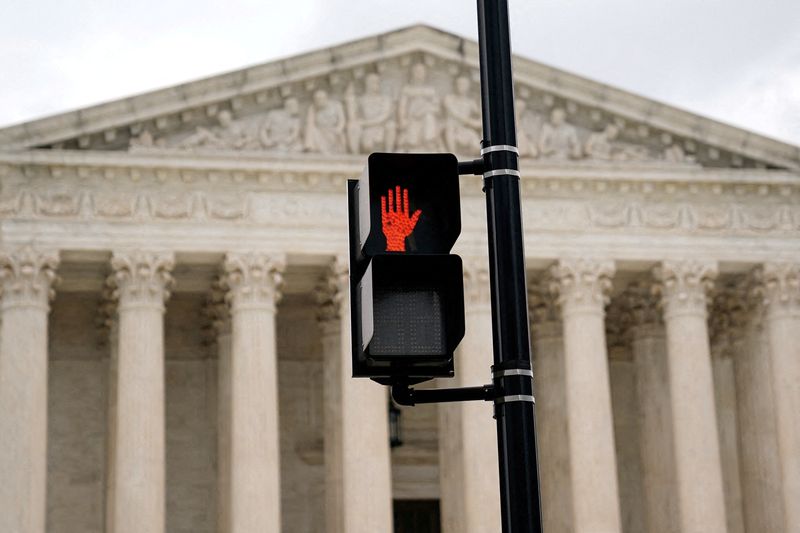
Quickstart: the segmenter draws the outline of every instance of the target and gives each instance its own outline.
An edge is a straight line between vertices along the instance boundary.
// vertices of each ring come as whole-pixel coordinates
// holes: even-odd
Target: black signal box
[[[463,266],[460,257],[449,254],[461,230],[457,158],[451,154],[391,154],[377,153],[371,155],[361,180],[348,180],[348,206],[350,237],[350,288],[353,377],[370,377],[381,383],[415,383],[436,377],[448,377],[454,374],[453,354],[464,334]]]
[[[461,231],[459,179],[457,158],[453,154],[443,153],[422,154],[374,153],[369,156],[367,165],[359,180],[358,197],[358,218],[357,233],[359,258],[370,257],[384,253],[427,254],[449,254]]]

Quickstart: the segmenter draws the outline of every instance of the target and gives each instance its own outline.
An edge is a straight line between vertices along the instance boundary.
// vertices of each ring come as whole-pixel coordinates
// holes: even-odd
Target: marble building
[[[448,151],[475,158],[480,140],[477,44],[422,25],[0,130],[0,533],[382,533],[412,531],[455,533],[499,532],[495,437],[490,404],[474,403],[402,409],[403,446],[389,448],[387,391],[372,382],[349,378],[345,179],[359,175],[369,151]],[[800,514],[800,149],[518,57],[515,72],[545,529],[549,533],[799,533]],[[453,386],[488,382],[491,351],[484,208],[480,177],[463,177],[462,190],[463,231],[455,251],[464,258],[468,331],[459,349]]]

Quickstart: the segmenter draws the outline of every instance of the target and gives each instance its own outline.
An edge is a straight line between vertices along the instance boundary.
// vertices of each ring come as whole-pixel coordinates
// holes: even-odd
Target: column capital
[[[467,312],[479,310],[488,310],[491,306],[491,291],[489,265],[486,257],[473,257],[463,259],[465,306]]]
[[[337,256],[329,264],[325,272],[316,285],[314,295],[318,305],[317,312],[317,319],[321,324],[340,321],[343,304],[346,300],[349,287],[349,266],[346,258]]]
[[[2,287],[2,305],[4,309],[12,307],[38,307],[48,310],[50,302],[54,296],[54,287],[57,282],[56,269],[59,263],[59,252],[54,250],[41,250],[28,245],[16,249],[0,251],[0,287]]]
[[[717,288],[711,300],[709,320],[709,336],[717,345],[721,342],[729,343],[739,341],[744,337],[745,329],[752,319],[760,319],[759,307],[752,297],[752,286],[748,280],[737,280],[725,284]]]
[[[617,320],[607,320],[607,327],[616,322],[619,330],[618,335],[626,342],[633,341],[643,338],[660,337],[664,335],[662,318],[659,306],[659,300],[653,293],[654,286],[652,280],[638,280],[632,282],[614,299],[609,307],[608,314],[616,312]]]
[[[560,315],[555,295],[549,290],[549,282],[546,280],[537,280],[528,282],[528,297],[529,317],[531,332],[532,336],[537,339],[542,339],[556,337],[560,337],[563,333],[562,326],[560,322]]]
[[[713,261],[689,260],[668,260],[653,269],[653,274],[657,282],[654,288],[654,293],[660,297],[664,312],[665,318],[681,315],[692,315],[707,316],[707,307],[709,300],[709,295],[717,275],[717,264]]]
[[[174,284],[171,272],[174,266],[174,256],[173,252],[136,250],[123,252],[113,252],[111,261],[112,273],[107,279],[107,285],[111,290],[111,297],[117,301],[120,309],[139,307],[156,307],[163,312],[165,302],[169,298],[171,289]]]
[[[574,313],[580,313],[603,314],[605,305],[609,303],[609,297],[612,284],[611,279],[615,272],[614,260],[594,258],[561,259],[549,269],[550,278],[549,285],[550,290],[556,297],[562,311],[563,316]]]
[[[279,254],[253,253],[236,253],[227,253],[224,264],[224,274],[223,281],[227,291],[226,300],[231,306],[232,313],[247,309],[268,309],[274,311],[282,295],[283,275],[286,265],[285,255]]]
[[[203,332],[203,340],[205,345],[213,350],[217,345],[217,340],[219,336],[231,333],[230,309],[226,299],[226,291],[222,276],[219,276],[213,280],[209,291],[203,304],[202,315],[205,320],[202,328]]]
[[[560,321],[559,311],[556,296],[550,289],[549,284],[551,280],[547,279],[532,281],[529,282],[527,291],[530,317],[532,321],[539,322],[555,322]]]
[[[800,264],[789,262],[768,262],[756,268],[752,273],[752,295],[758,303],[762,305],[770,317],[780,318],[785,317],[800,317]]]

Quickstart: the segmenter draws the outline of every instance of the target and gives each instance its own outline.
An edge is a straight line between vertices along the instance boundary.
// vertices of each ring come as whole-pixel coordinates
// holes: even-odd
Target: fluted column
[[[221,280],[217,279],[213,283],[205,305],[205,313],[210,323],[208,324],[209,342],[216,351],[217,359],[217,477],[216,533],[229,533],[231,528],[230,517],[231,495],[230,491],[231,471],[231,350],[231,324],[229,308],[225,300],[225,289]]]
[[[781,490],[784,507],[785,529],[787,533],[800,533],[800,263],[767,263],[755,274],[761,280],[763,303],[766,310],[766,331],[769,339],[772,395],[773,394],[782,485]]]
[[[482,533],[501,529],[497,457],[497,439],[491,404],[483,402],[461,402],[439,405],[440,476],[442,525],[443,533]],[[484,260],[472,259],[464,262],[466,332],[455,356],[455,380],[446,380],[446,387],[477,386],[491,381],[492,349],[492,323],[488,263]]]
[[[738,443],[737,396],[734,363],[731,350],[728,348],[724,333],[720,333],[716,326],[715,313],[716,309],[712,306],[708,323],[711,346],[711,356],[715,398],[715,405],[720,452],[726,520],[728,533],[744,533],[744,520]]]
[[[666,261],[654,271],[660,284],[656,287],[661,297],[667,337],[667,353],[676,472],[680,529],[681,533],[727,532],[722,473],[715,406],[714,388],[707,321],[707,294],[716,275],[716,265],[711,262],[689,261]]]
[[[0,285],[2,289],[2,324],[0,328],[0,531],[18,533],[44,533],[46,508],[46,473],[48,326],[49,303],[53,295],[52,285],[55,279],[55,270],[59,262],[58,252],[26,248],[0,251]]]
[[[352,378],[347,261],[339,259],[333,262],[317,289],[324,361],[325,433],[324,451],[325,457],[325,532],[330,533],[362,533],[391,532],[393,527],[391,473],[388,426],[388,400],[385,389],[370,380]]]
[[[230,390],[230,469],[228,513],[231,533],[274,532],[281,531],[281,514],[277,357],[275,319],[285,265],[283,257],[254,253],[228,253],[224,265],[224,284],[229,289],[226,297],[231,309],[232,343],[229,372],[230,384],[222,385]]]
[[[528,295],[532,345],[532,352],[536,397],[536,416],[543,527],[547,533],[572,533],[572,498],[570,480],[570,464],[564,359],[563,328],[556,303],[546,283],[530,283]]]
[[[175,261],[172,253],[135,251],[113,254],[111,264],[113,271],[108,282],[118,303],[118,333],[115,422],[112,445],[114,458],[111,527],[115,533],[163,533],[165,526],[165,414],[164,391],[164,310],[172,280],[170,272]]]
[[[629,334],[636,377],[636,393],[638,401],[640,426],[640,453],[642,464],[642,477],[644,489],[644,510],[646,531],[655,533],[678,531],[677,514],[677,493],[675,489],[675,469],[671,430],[672,424],[670,402],[665,333],[656,298],[652,296],[650,283],[640,282],[629,286],[621,296],[627,308],[629,324]]]
[[[614,264],[611,260],[570,259],[561,261],[550,270],[554,280],[552,287],[557,292],[563,320],[566,393],[573,507],[573,524],[575,532],[620,533],[621,525],[608,362],[604,322],[604,310],[611,285],[610,279],[614,272]]]

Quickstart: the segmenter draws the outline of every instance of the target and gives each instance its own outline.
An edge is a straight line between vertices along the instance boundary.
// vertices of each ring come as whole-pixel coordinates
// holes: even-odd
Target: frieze
[[[234,223],[250,223],[297,227],[315,227],[322,223],[343,223],[346,215],[344,203],[327,194],[314,193],[300,197],[288,190],[281,194],[254,191],[235,193],[191,191],[169,193],[151,192],[118,192],[85,190],[57,192],[41,192],[23,188],[15,194],[0,198],[0,219],[85,219],[110,220],[201,221],[205,220]],[[559,231],[586,230],[629,232],[635,230],[673,233],[690,232],[696,235],[782,235],[793,234],[800,230],[800,205],[792,204],[763,205],[728,202],[724,204],[709,203],[661,202],[654,204],[643,203],[638,199],[600,200],[535,197],[525,199],[524,222],[526,229]],[[482,203],[464,202],[465,227],[479,227],[484,216]]]
[[[29,219],[86,219],[146,220],[176,221],[191,220],[239,221],[248,219],[249,207],[249,197],[241,195],[209,198],[204,192],[193,192],[185,195],[109,194],[87,192],[40,194],[31,191],[23,190],[15,196],[0,199],[0,218]]]

